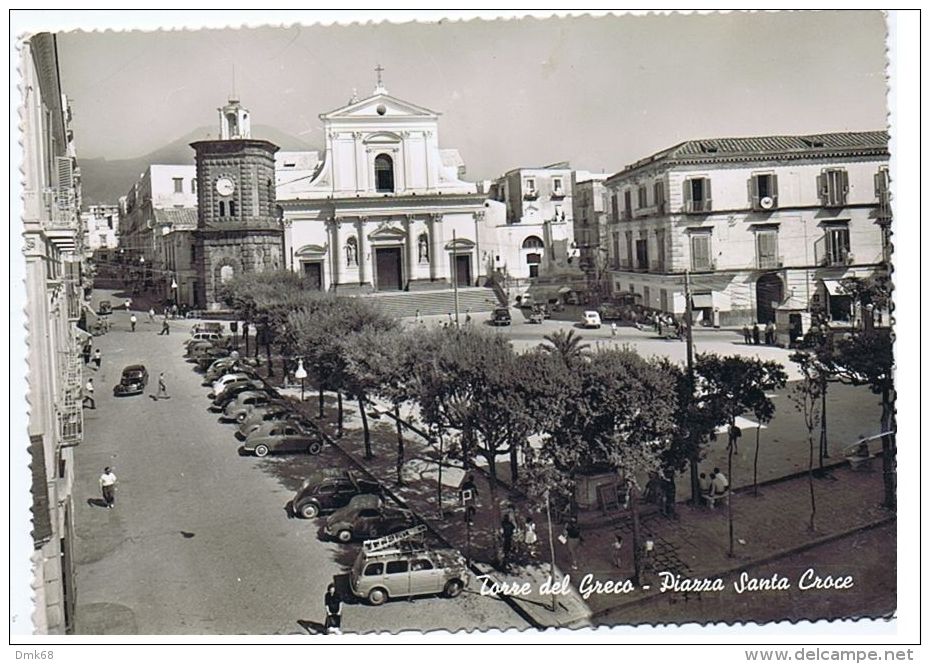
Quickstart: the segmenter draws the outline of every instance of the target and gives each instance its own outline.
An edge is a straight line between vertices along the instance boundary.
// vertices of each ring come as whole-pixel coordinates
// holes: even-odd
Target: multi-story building
[[[572,198],[574,237],[575,246],[578,251],[578,265],[585,274],[589,290],[603,296],[609,284],[606,279],[609,266],[609,235],[608,231],[609,213],[609,196],[604,183],[609,174],[599,174],[576,171],[572,173]]]
[[[195,165],[180,165],[153,164],[146,169],[119,204],[119,251],[114,253],[115,261],[122,266],[121,272],[130,283],[126,285],[153,291],[166,300],[193,303],[193,283],[197,278],[191,268],[189,259],[197,218],[197,182]]]
[[[119,205],[92,205],[81,215],[85,230],[85,247],[90,253],[95,255],[101,251],[105,252],[117,249],[119,242]]]
[[[697,321],[718,325],[773,321],[777,305],[790,300],[796,307],[821,310],[835,320],[850,319],[850,299],[838,285],[842,278],[867,276],[887,268],[890,234],[890,209],[888,205],[888,135],[883,131],[792,136],[690,140],[636,162],[605,180],[610,196],[610,250],[612,290],[634,293],[645,307],[678,314],[685,312],[685,272],[690,273],[693,311]]]
[[[578,252],[574,246],[572,189],[573,183],[573,172],[568,162],[561,162],[537,168],[519,168],[511,170],[491,183],[489,197],[505,205],[505,219],[495,228],[497,241],[496,255],[504,257],[505,265],[496,266],[504,269],[507,275],[519,280],[572,271],[572,263]]]
[[[31,452],[33,532],[35,550],[33,558],[34,626],[36,633],[61,634],[71,631],[74,617],[73,544],[73,447],[83,440],[81,346],[88,335],[78,328],[84,302],[82,261],[84,236],[80,215],[80,185],[74,149],[70,109],[60,87],[56,36],[44,33],[32,36],[21,45],[24,236],[27,296],[29,387],[29,448]]]

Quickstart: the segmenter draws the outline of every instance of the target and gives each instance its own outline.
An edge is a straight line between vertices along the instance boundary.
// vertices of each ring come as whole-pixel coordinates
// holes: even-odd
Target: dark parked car
[[[382,496],[383,488],[378,482],[362,478],[352,471],[337,471],[337,473],[318,472],[305,480],[293,499],[293,512],[303,518],[314,518],[323,513],[330,512],[348,505],[355,496],[362,495]]]
[[[266,385],[263,381],[255,379],[236,381],[227,385],[222,393],[216,396],[213,400],[210,410],[220,412],[242,392],[249,390],[263,391],[276,397],[281,395],[273,388]]]
[[[120,381],[113,389],[114,396],[125,396],[142,394],[148,381],[148,372],[144,365],[130,365],[123,369]]]
[[[492,315],[488,323],[495,326],[502,325],[511,325],[511,315],[509,309],[505,308],[498,308],[493,310]]]
[[[598,308],[598,312],[602,320],[620,320],[622,317],[622,313],[621,309],[618,305],[611,303],[604,303]]]
[[[243,446],[243,451],[253,453],[259,457],[264,457],[270,453],[293,452],[305,452],[312,455],[320,454],[323,450],[324,442],[322,435],[316,427],[304,427],[295,422],[287,421],[273,424],[269,427],[261,427],[248,436]]]
[[[347,505],[327,517],[323,532],[341,542],[346,543],[354,539],[372,539],[411,528],[417,524],[416,518],[412,512],[405,509],[384,506],[374,507],[357,497]]]
[[[221,419],[232,422],[243,420],[254,407],[259,407],[273,403],[285,405],[285,401],[277,399],[266,392],[257,392],[248,390],[241,393],[225,407],[224,412]]]
[[[112,303],[108,300],[100,300],[98,307],[98,315],[108,315],[112,313]]]

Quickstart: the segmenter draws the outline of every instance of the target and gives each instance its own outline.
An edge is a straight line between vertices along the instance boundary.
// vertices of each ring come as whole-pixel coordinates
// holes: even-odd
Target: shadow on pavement
[[[106,508],[107,506],[106,502],[101,498],[90,498],[86,501],[89,506],[93,507],[97,507]]]

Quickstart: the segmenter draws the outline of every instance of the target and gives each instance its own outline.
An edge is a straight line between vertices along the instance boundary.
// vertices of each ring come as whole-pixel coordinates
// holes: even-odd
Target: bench
[[[719,501],[728,504],[730,495],[730,489],[727,489],[725,492],[717,494],[706,493],[702,494],[702,498],[708,505],[710,509],[714,509],[715,503]]]

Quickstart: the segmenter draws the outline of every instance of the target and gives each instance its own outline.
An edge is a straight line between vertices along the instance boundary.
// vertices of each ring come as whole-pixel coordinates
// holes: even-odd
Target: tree
[[[760,426],[763,421],[769,421],[774,414],[775,407],[766,392],[786,386],[787,378],[783,366],[775,362],[735,356],[720,357],[715,354],[698,354],[695,360],[694,371],[696,380],[695,397],[699,404],[718,425],[727,425],[730,432],[736,425],[736,418],[750,411],[759,419]],[[735,440],[731,437],[728,446],[728,477],[731,489],[728,510],[729,555],[734,555],[733,500],[732,489],[734,482],[732,463]]]
[[[249,325],[258,319],[261,307],[287,294],[301,291],[305,285],[302,276],[290,270],[272,270],[270,271],[242,273],[219,286],[219,298],[235,311],[240,319],[244,321],[243,337],[246,347],[245,351],[248,355]]]
[[[584,343],[582,338],[573,329],[566,333],[562,328],[555,332],[544,336],[545,341],[549,344],[541,344],[540,347],[544,352],[548,352],[561,359],[566,366],[575,366],[585,359],[590,349],[589,345]]]
[[[862,322],[862,330],[871,331],[874,326],[874,317],[876,310],[880,311],[888,309],[891,299],[893,286],[889,274],[879,273],[865,278],[850,277],[841,279],[839,283],[841,291],[850,296]]]
[[[819,406],[823,387],[826,383],[824,376],[826,369],[813,353],[798,352],[791,355],[791,359],[797,363],[801,372],[802,380],[797,383],[789,395],[790,399],[801,414],[808,432],[809,454],[808,479],[811,511],[808,528],[812,533],[815,529],[816,505],[813,468],[814,464],[814,452],[813,431],[817,427],[821,412]]]
[[[873,393],[881,396],[881,425],[882,438],[882,457],[884,492],[884,506],[890,510],[896,509],[896,438],[894,433],[896,429],[894,406],[894,371],[893,340],[888,330],[872,329],[838,339],[835,343],[835,352],[828,370],[842,382],[853,385],[867,385]]]

